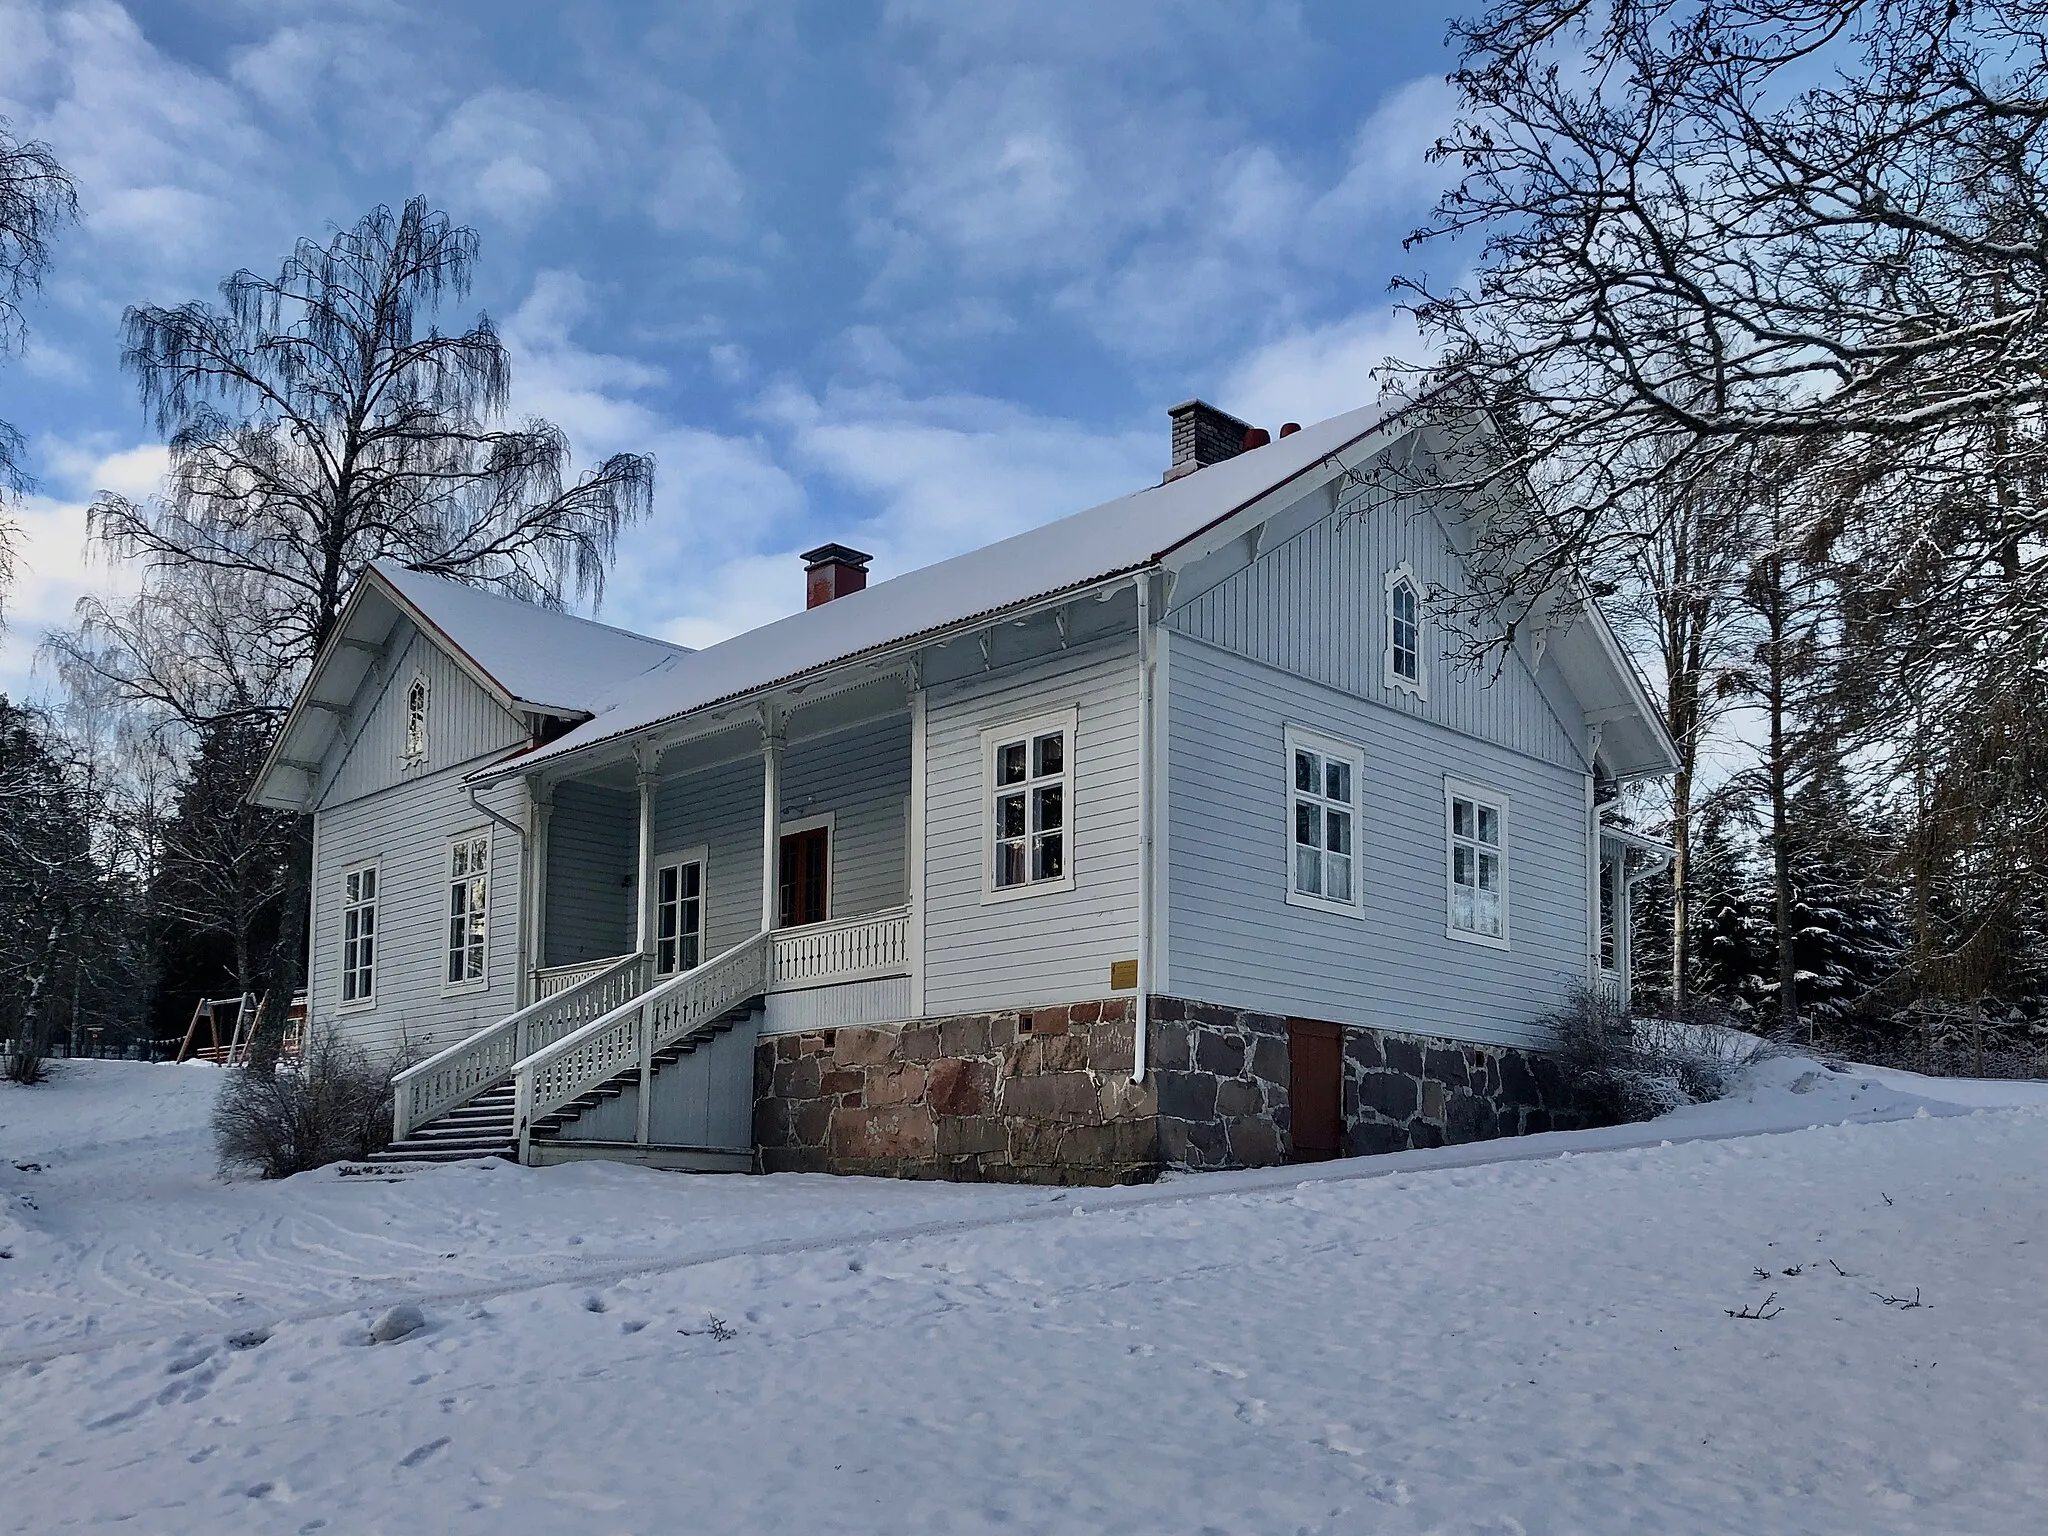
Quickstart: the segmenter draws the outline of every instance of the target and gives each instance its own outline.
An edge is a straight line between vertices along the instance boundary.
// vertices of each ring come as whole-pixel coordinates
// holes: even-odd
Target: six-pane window
[[[1068,733],[1064,728],[1030,732],[1015,739],[997,739],[992,746],[991,776],[993,847],[993,886],[1002,890],[1066,881],[1068,865]]]
[[[344,899],[342,908],[341,1001],[345,1004],[366,1004],[374,999],[377,894],[377,867],[371,865],[347,871],[344,876]]]
[[[1455,932],[1493,940],[1506,940],[1506,919],[1504,805],[1453,789],[1448,795],[1450,868],[1449,872],[1450,928]]]
[[[1355,758],[1310,743],[1290,742],[1291,776],[1289,807],[1291,834],[1291,889],[1294,895],[1349,907],[1356,904],[1358,896],[1355,862],[1356,799],[1358,766]]]
[[[481,982],[486,978],[486,950],[488,915],[489,837],[485,835],[457,839],[450,844],[448,919],[445,983],[452,986]]]
[[[694,968],[701,960],[702,922],[702,864],[693,860],[666,865],[657,870],[655,923],[656,973],[667,975]]]

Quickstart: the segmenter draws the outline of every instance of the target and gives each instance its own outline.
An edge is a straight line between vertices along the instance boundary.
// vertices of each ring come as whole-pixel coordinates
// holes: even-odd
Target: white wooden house
[[[1603,820],[1604,785],[1671,769],[1669,737],[1605,624],[1591,612],[1520,642],[1497,670],[1455,666],[1431,602],[1464,583],[1465,512],[1437,493],[1394,494],[1366,473],[1381,454],[1429,455],[1428,437],[1391,410],[1363,409],[1270,441],[1194,400],[1174,410],[1174,462],[1160,484],[960,557],[867,587],[864,555],[834,544],[809,553],[805,609],[698,653],[390,566],[366,570],[280,735],[253,798],[316,817],[309,993],[313,1025],[422,1058],[399,1079],[396,1156],[512,1151],[532,1163],[601,1156],[693,1169],[806,1169],[1070,1182],[1377,1150],[1574,1124],[1579,1110],[1546,1055],[1543,1021],[1577,985],[1626,986],[1628,885],[1661,851]]]

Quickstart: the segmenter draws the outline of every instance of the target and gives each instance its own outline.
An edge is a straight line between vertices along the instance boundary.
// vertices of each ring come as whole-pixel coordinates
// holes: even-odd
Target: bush
[[[1708,1102],[1725,1095],[1736,1072],[1778,1049],[1773,1043],[1709,1018],[1635,1018],[1615,999],[1583,986],[1575,991],[1565,1007],[1547,1021],[1556,1034],[1560,1059],[1583,1098],[1619,1121],[1644,1121],[1688,1104]]]
[[[223,1177],[240,1168],[254,1171],[264,1178],[280,1178],[338,1161],[363,1158],[389,1144],[393,1079],[402,1062],[375,1065],[366,1053],[325,1030],[314,1033],[300,1062],[279,1064],[274,1071],[229,1068],[211,1117]]]

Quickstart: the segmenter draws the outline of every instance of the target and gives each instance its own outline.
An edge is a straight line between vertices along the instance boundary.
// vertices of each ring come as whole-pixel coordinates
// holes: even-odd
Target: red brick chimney
[[[864,590],[867,582],[867,568],[872,556],[838,543],[829,543],[804,553],[801,557],[806,563],[806,609]]]

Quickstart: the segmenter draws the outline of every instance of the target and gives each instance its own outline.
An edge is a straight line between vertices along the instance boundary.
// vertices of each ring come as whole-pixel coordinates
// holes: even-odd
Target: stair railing
[[[590,1091],[637,1067],[640,1081],[637,1141],[644,1145],[648,1138],[649,1086],[655,1054],[704,1029],[746,1001],[766,994],[771,936],[763,932],[699,966],[660,983],[578,1029],[534,1050],[510,1068],[515,1086],[515,1126],[521,1163],[528,1163],[533,1125]]]
[[[520,1059],[608,1014],[644,991],[650,976],[649,958],[639,953],[609,959],[584,978],[476,1032],[394,1077],[393,1140],[404,1140],[412,1131],[504,1082]]]

